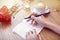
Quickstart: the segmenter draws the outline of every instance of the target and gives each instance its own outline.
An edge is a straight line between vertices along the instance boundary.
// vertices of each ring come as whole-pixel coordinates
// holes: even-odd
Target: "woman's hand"
[[[33,14],[29,20],[28,18],[28,21],[32,20],[31,24],[35,24],[34,25],[38,24],[42,26],[43,27],[44,27],[48,28],[57,33],[60,35],[60,25],[57,25],[47,20],[42,16],[37,17],[36,18]]]
[[[33,14],[30,16],[32,17],[27,20],[28,22],[31,21],[31,24],[35,25],[38,24],[42,26],[47,26],[45,25],[49,22],[42,16],[36,17],[34,16],[38,14]]]
[[[39,34],[38,36],[35,29],[33,31],[29,31],[26,35],[26,40],[40,40],[41,39]]]

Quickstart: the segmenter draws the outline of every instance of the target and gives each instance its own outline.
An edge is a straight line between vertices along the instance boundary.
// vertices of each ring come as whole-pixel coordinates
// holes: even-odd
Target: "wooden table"
[[[11,23],[7,24],[9,23],[0,23],[0,40],[23,40],[21,37],[13,33],[12,30],[18,23],[20,23],[27,14],[27,13],[24,12],[26,11],[21,10],[20,13],[15,15],[15,19],[11,18],[13,19]],[[51,11],[50,15],[46,18],[48,20],[52,22],[53,23],[54,23],[58,25],[60,25],[60,0],[41,0],[48,5]],[[40,34],[42,39],[43,40],[60,40],[60,35],[59,35],[52,31],[48,29],[44,28],[41,32]],[[38,1],[39,0],[37,0],[37,1]]]

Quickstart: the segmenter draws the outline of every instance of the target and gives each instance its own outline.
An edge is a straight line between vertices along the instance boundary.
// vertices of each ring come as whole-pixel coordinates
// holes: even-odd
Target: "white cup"
[[[43,13],[48,13],[49,11],[49,10],[48,6],[44,5],[44,7],[42,5],[40,9],[39,7],[41,6],[37,7],[37,5],[33,7],[31,7],[31,12],[34,13],[40,14]],[[41,4],[43,5],[44,4],[40,3]]]

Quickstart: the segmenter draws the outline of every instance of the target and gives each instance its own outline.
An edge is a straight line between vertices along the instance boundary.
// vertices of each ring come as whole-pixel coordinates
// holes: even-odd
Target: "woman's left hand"
[[[29,31],[26,35],[26,40],[40,40],[41,39],[39,34],[38,36],[35,29],[33,31]]]

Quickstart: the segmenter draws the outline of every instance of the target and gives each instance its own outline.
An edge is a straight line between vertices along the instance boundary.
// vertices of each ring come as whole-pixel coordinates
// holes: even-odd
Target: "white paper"
[[[24,20],[16,26],[13,30],[13,32],[17,33],[19,35],[24,39],[26,39],[26,33],[31,30],[36,29],[37,33],[37,34],[44,28],[40,26],[36,26],[36,28],[34,25],[34,27],[29,23],[31,22],[26,22],[26,20]]]

